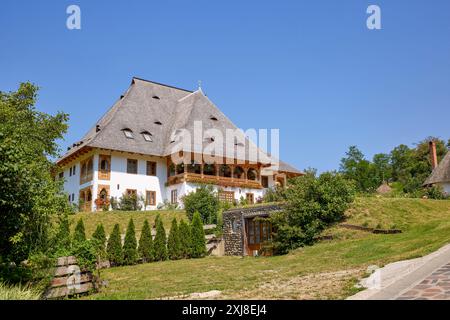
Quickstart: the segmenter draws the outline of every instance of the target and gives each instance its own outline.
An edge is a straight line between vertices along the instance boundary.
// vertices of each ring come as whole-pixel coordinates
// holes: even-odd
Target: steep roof
[[[237,128],[203,93],[200,89],[194,92],[134,77],[131,85],[121,98],[105,113],[80,141],[69,150],[57,161],[59,162],[85,147],[90,147],[161,156],[166,156],[178,151],[184,150],[180,143],[174,143],[174,133],[180,132],[185,129],[193,133],[195,120],[201,122],[203,132],[218,130],[225,137],[228,130],[234,130],[245,144],[258,150],[258,159],[250,159],[268,164],[272,161],[269,156],[256,147],[254,143],[245,138],[244,133]],[[202,150],[212,142],[204,140],[191,146],[191,151]],[[233,150],[225,150],[226,141],[223,141],[224,156],[233,153],[242,146],[232,144]],[[242,152],[237,152],[237,158],[249,160],[249,147]],[[134,139],[127,138],[123,132],[124,128],[133,131]],[[153,142],[148,142],[142,136],[141,132],[150,132]],[[295,172],[300,172],[291,166],[283,163],[284,171]]]
[[[450,152],[447,152],[447,153],[436,168],[434,169],[432,173],[427,179],[424,183],[424,185],[429,185],[437,183],[448,182],[450,182]]]

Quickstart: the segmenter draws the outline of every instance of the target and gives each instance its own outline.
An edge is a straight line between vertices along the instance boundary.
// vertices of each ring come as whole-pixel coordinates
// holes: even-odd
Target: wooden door
[[[253,255],[253,251],[261,249],[263,243],[271,240],[272,232],[272,226],[270,222],[262,220],[258,220],[254,218],[246,219],[247,251],[249,255]]]

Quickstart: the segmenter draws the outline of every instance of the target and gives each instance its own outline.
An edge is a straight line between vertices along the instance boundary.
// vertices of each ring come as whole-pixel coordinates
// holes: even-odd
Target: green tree
[[[276,253],[285,253],[290,250],[299,247],[312,244],[315,240],[315,238],[326,226],[343,218],[345,211],[354,200],[355,191],[353,182],[346,179],[341,174],[333,172],[326,172],[321,174],[318,178],[310,174],[290,180],[290,184],[286,191],[286,195],[287,199],[285,208],[282,212],[272,215],[271,219],[276,231],[274,234],[274,248]]]
[[[54,242],[55,246],[56,246],[55,250],[70,250],[71,246],[71,242],[72,240],[70,236],[70,224],[69,220],[68,215],[62,215],[60,217],[58,231],[55,237]]]
[[[388,154],[380,153],[379,154],[375,154],[373,157],[373,162],[374,174],[376,179],[376,183],[380,185],[382,183],[391,181],[392,175],[392,171],[390,163],[390,158]]]
[[[74,242],[81,242],[86,241],[85,229],[84,224],[82,219],[79,219],[75,228],[74,235]]]
[[[149,224],[147,219],[146,219],[143,226],[139,242],[138,252],[140,256],[143,260],[144,262],[148,262],[153,260],[153,242],[150,225]]]
[[[341,159],[340,171],[346,178],[354,181],[358,191],[363,192],[371,192],[375,191],[377,187],[381,184],[382,180],[378,178],[375,172],[375,168],[371,162],[365,159],[363,153],[355,146],[350,146],[349,150],[346,153],[346,157]]]
[[[130,219],[126,232],[123,250],[124,263],[129,265],[134,264],[136,263],[138,255],[137,254],[137,244],[134,224],[132,219]]]
[[[181,256],[181,250],[180,235],[177,220],[174,218],[172,221],[171,228],[169,234],[167,245],[168,251],[168,255],[169,259],[175,260],[180,258]]]
[[[182,258],[189,258],[191,254],[192,242],[191,232],[189,224],[185,221],[181,220],[179,227],[180,241],[180,254]]]
[[[217,223],[217,215],[220,208],[219,201],[217,195],[212,186],[208,185],[202,185],[193,192],[190,193],[182,198],[186,212],[190,220],[192,221],[195,212],[199,212],[200,215],[203,222],[209,224],[213,224]]]
[[[205,235],[202,220],[199,213],[195,212],[192,219],[191,228],[191,239],[192,243],[191,250],[191,257],[196,258],[204,257],[206,254],[206,246]]]
[[[166,247],[167,242],[166,233],[161,219],[157,219],[156,230],[156,234],[153,243],[153,249],[154,259],[157,261],[167,260],[167,245]]]
[[[120,228],[119,224],[115,224],[115,225],[111,234],[108,240],[107,249],[107,254],[108,258],[113,265],[121,265],[123,261],[123,254],[121,241],[121,237]]]
[[[58,216],[72,212],[66,196],[62,191],[62,181],[54,179],[51,172],[58,169],[48,158],[58,157],[59,150],[57,146],[57,140],[62,138],[67,129],[68,114],[58,113],[53,116],[36,110],[34,106],[37,98],[38,87],[30,83],[22,83],[16,92],[0,92],[0,236],[0,258],[4,261],[21,262],[34,252],[43,252],[49,250],[53,244],[52,230],[56,230],[54,223]]]
[[[106,252],[106,234],[102,223],[98,224],[92,236],[93,241],[94,239],[96,249],[101,256]]]

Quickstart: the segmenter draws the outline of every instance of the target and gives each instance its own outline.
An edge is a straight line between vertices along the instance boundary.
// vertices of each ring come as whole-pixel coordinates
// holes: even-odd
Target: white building
[[[130,87],[80,141],[73,144],[57,162],[60,168],[59,177],[65,180],[64,187],[71,203],[79,204],[82,211],[97,211],[108,205],[112,196],[118,199],[124,194],[137,194],[143,197],[145,204],[143,208],[147,210],[156,209],[158,205],[166,201],[181,204],[181,197],[192,191],[202,183],[213,184],[218,191],[219,198],[224,201],[239,201],[242,197],[252,203],[264,195],[264,190],[277,184],[284,186],[288,177],[302,175],[300,171],[281,161],[276,166],[273,159],[256,147],[248,139],[238,136],[233,140],[231,153],[224,140],[216,139],[217,135],[226,135],[227,130],[238,130],[235,126],[203,93],[200,89],[194,92],[133,77]],[[184,132],[194,132],[198,122],[202,127],[202,136],[200,141],[193,139],[192,145],[181,144]],[[213,152],[205,151],[213,144],[224,146],[222,154],[215,148]],[[251,158],[250,150],[257,150],[257,158]]]

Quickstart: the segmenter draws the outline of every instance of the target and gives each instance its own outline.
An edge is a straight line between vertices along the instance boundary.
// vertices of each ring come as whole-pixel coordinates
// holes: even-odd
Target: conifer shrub
[[[114,227],[112,232],[108,240],[107,249],[107,256],[110,261],[111,265],[121,265],[123,260],[123,255],[121,241],[121,237],[119,224],[116,224]]]
[[[124,264],[131,265],[136,263],[137,261],[138,256],[137,251],[137,244],[133,219],[130,219],[126,232],[124,244],[123,249]]]
[[[82,219],[79,219],[75,228],[74,235],[74,242],[82,242],[86,241],[85,229],[84,224]]]
[[[182,220],[181,221],[179,225],[180,245],[180,256],[183,258],[190,258],[191,252],[192,241],[191,240],[191,232],[189,224],[186,221]]]
[[[172,223],[168,239],[167,247],[168,249],[168,255],[169,259],[174,260],[180,259],[181,257],[181,249],[180,236],[178,224],[176,219],[174,218],[172,221]]]
[[[106,234],[104,228],[102,223],[98,224],[92,236],[92,239],[99,255],[104,257],[106,250],[105,251],[106,240]]]
[[[164,228],[162,220],[157,218],[156,225],[156,233],[155,238],[153,244],[153,252],[155,261],[162,261],[167,259],[167,251],[166,242],[167,242],[165,229]]]
[[[150,225],[147,219],[146,219],[143,226],[139,242],[138,253],[143,262],[149,262],[153,260],[154,259],[153,254],[153,242]]]
[[[206,248],[205,235],[202,220],[199,213],[195,212],[192,219],[191,228],[191,258],[198,258],[206,256]]]

